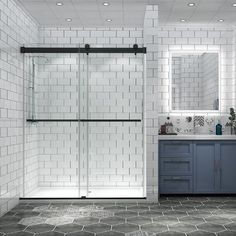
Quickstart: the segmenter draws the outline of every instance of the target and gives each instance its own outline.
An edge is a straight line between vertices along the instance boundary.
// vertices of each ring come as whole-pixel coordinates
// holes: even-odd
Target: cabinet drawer
[[[192,155],[192,143],[188,141],[161,141],[160,144],[160,157],[191,157]]]
[[[163,175],[192,175],[192,167],[193,163],[192,158],[178,158],[174,157],[176,158],[160,158],[160,174]]]
[[[161,176],[160,179],[160,192],[161,194],[174,193],[172,194],[181,193],[192,193],[192,177],[190,176]]]

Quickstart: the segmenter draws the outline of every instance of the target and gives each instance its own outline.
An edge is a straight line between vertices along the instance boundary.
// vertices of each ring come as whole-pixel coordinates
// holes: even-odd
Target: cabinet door
[[[192,158],[176,158],[171,157],[173,158],[160,158],[160,175],[192,175]]]
[[[167,158],[174,157],[178,157],[183,158],[192,157],[192,142],[188,141],[161,141],[160,144],[160,157],[169,157]]]
[[[209,142],[203,141],[205,142],[196,142],[194,146],[194,192],[197,193],[213,193],[217,191],[217,171],[216,164],[218,163],[216,159],[215,152],[216,148],[215,147],[215,143],[213,142]]]
[[[161,176],[160,179],[160,193],[163,194],[183,194],[192,193],[192,177],[190,176]]]
[[[220,168],[220,182],[221,192],[224,193],[236,193],[236,142],[224,142],[226,143],[221,143],[220,148],[221,163]]]

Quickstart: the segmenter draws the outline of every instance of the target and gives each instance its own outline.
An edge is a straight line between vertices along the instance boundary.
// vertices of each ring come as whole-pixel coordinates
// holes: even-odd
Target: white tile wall
[[[146,173],[147,181],[147,194],[148,198],[158,199],[158,121],[158,101],[159,99],[157,91],[158,87],[158,76],[157,78],[158,70],[158,60],[157,62],[158,54],[158,42],[154,39],[157,37],[158,29],[156,26],[158,25],[158,6],[147,6],[146,11],[144,23],[144,37],[145,45],[147,48],[147,79],[146,92],[147,96],[146,101],[146,137],[147,149],[146,153],[147,165],[147,175]]]
[[[0,216],[17,204],[20,195],[23,189],[23,105],[23,58],[19,51],[19,47],[24,44],[32,43],[36,43],[38,38],[38,30],[37,26],[31,18],[21,10],[13,0],[0,0],[0,25],[1,29],[0,46],[0,130],[0,164]],[[35,136],[36,130],[27,128],[25,133],[29,134],[27,141],[26,148],[27,163],[33,163],[32,162],[31,157],[35,157]],[[34,168],[31,164],[27,168],[27,173],[31,173]]]
[[[81,45],[83,48],[85,44],[89,44],[93,47],[124,47],[133,46],[133,44],[137,44],[142,47],[143,43],[143,28],[40,28],[40,44],[44,44],[52,46],[55,45],[60,46],[66,45],[70,45],[71,47]]]

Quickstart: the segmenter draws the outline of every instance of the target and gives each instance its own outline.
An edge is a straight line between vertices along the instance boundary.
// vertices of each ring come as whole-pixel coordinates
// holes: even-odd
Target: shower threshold
[[[106,187],[108,188],[102,187],[91,187],[88,194],[87,198],[144,198],[143,192],[143,188],[141,187]],[[25,198],[75,198],[79,198],[87,195],[87,188],[81,188],[79,193],[78,187],[39,187],[33,191],[25,196]]]

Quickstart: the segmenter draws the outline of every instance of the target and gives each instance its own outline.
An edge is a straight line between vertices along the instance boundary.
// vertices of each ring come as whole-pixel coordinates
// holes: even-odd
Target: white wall
[[[38,38],[37,31],[37,26],[31,18],[26,14],[22,10],[13,0],[2,0],[0,3],[0,23],[1,27],[0,50],[0,120],[0,164],[0,215],[2,215],[18,203],[18,199],[22,191],[23,171],[23,99],[23,58],[19,50],[21,45],[31,43],[36,43]],[[30,157],[30,148],[27,144],[27,156]],[[27,133],[34,135],[35,129],[31,131],[27,129]],[[34,140],[30,140],[31,144]]]
[[[158,54],[158,43],[157,39],[158,31],[158,6],[150,6],[152,5],[146,7],[146,12],[144,22],[144,41],[147,48],[147,77],[146,92],[147,96],[146,101],[146,128],[147,132],[146,137],[147,148],[146,152],[147,158],[147,175],[146,173],[147,181],[147,194],[149,198],[158,199],[158,101],[159,99],[157,91],[158,87],[158,76],[157,78],[158,70],[158,60],[157,62]]]

